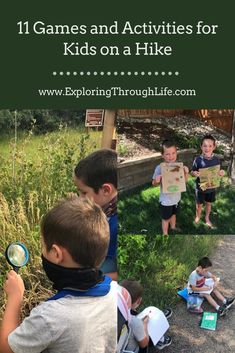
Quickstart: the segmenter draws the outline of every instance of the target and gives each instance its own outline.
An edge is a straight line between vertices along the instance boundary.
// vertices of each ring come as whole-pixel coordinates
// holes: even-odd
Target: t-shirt
[[[117,335],[117,291],[116,282],[112,282],[110,291],[107,295],[98,297],[80,297],[68,296],[55,300],[47,301],[34,308],[31,312],[29,317],[26,318],[19,327],[14,330],[8,337],[8,341],[11,348],[14,353],[38,353],[42,352],[47,353],[114,353],[116,349]]]
[[[138,342],[142,341],[146,336],[144,328],[143,321],[139,318],[137,316],[131,315],[131,321],[130,323],[131,333],[128,344],[126,350],[133,351],[135,351],[136,347],[138,347]]]
[[[199,171],[199,169],[211,167],[213,166],[220,165],[220,161],[218,157],[214,155],[211,156],[211,158],[207,158],[202,155],[195,158],[193,164],[192,171]],[[215,188],[202,191],[200,188],[199,183],[200,185],[200,179],[198,176],[196,179],[196,190],[197,190],[204,193],[210,193],[215,191]]]
[[[180,192],[170,193],[163,193],[162,190],[162,184],[160,184],[160,196],[159,200],[162,205],[164,206],[168,206],[177,205],[179,202],[181,198],[181,194]],[[161,175],[161,167],[159,164],[155,169],[152,179],[154,179],[158,176]]]
[[[112,258],[117,256],[117,239],[118,227],[118,223],[117,214],[115,214],[108,217],[108,221],[110,230],[110,239],[109,246],[108,250],[107,257],[112,257]]]
[[[195,286],[199,288],[200,288],[206,285],[205,284],[206,279],[211,277],[211,274],[212,273],[208,272],[204,275],[199,275],[195,269],[190,275],[189,277],[188,284],[187,288],[189,293],[196,292],[198,292],[194,290],[194,292],[191,287],[191,286]]]

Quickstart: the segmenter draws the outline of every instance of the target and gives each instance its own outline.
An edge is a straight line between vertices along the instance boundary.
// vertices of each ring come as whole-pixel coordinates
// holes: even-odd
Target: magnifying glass
[[[29,254],[28,250],[25,245],[19,242],[16,242],[9,244],[7,248],[6,247],[5,255],[8,262],[13,268],[15,272],[18,272],[20,268],[26,265],[29,259]]]

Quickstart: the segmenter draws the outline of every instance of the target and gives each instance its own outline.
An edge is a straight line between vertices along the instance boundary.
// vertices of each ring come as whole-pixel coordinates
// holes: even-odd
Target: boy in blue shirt
[[[78,163],[75,169],[74,181],[80,194],[82,197],[86,196],[91,199],[101,207],[106,215],[110,226],[110,241],[107,255],[100,269],[106,274],[110,276],[113,280],[117,280],[117,230],[118,226],[117,219],[117,153],[110,149],[100,149],[87,156]]]
[[[201,216],[202,208],[205,201],[205,212],[206,210],[205,219],[206,225],[211,228],[214,228],[210,220],[210,216],[212,204],[216,199],[216,189],[214,188],[203,190],[200,187],[200,174],[199,169],[204,168],[212,167],[218,165],[220,165],[220,161],[218,157],[214,155],[214,151],[216,147],[216,143],[215,138],[211,135],[205,135],[201,142],[201,148],[202,154],[194,159],[192,170],[192,176],[196,177],[196,212],[195,223],[199,223]],[[224,170],[220,169],[218,175],[221,177],[223,177],[225,173]]]

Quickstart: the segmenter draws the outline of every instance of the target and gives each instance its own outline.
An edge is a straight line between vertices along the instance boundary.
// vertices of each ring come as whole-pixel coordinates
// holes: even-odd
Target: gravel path
[[[235,352],[235,304],[230,309],[226,317],[219,318],[217,322],[217,327],[216,331],[210,331],[199,328],[199,326],[201,315],[191,314],[186,311],[186,303],[182,300],[176,307],[172,316],[169,320],[170,324],[170,329],[169,333],[171,336],[173,341],[171,346],[165,348],[162,352],[171,353],[224,353]],[[213,266],[213,272],[221,278],[220,288],[225,296],[233,296],[235,293],[235,240],[235,236],[226,236],[219,246],[216,252],[212,258]],[[212,311],[211,309],[204,301],[203,306],[204,310]]]
[[[185,137],[194,136],[200,140],[206,134],[211,134],[215,137],[217,144],[222,150],[225,155],[229,156],[231,147],[231,138],[221,131],[212,125],[209,125],[202,120],[193,117],[185,116],[177,116],[173,118],[165,117],[160,117],[152,119],[148,119],[144,121],[140,121],[140,119],[120,119],[117,130],[118,134],[118,143],[120,156],[124,156],[123,160],[131,159],[137,156],[149,156],[156,152],[155,145],[155,141],[161,141],[167,138],[172,138],[172,130]]]

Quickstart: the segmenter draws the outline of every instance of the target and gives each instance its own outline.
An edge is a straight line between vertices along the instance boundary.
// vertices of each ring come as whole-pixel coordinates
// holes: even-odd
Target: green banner
[[[145,1],[91,2],[66,1],[62,5],[53,0],[36,2],[29,1],[5,3],[1,11],[1,99],[0,108],[114,108],[219,108],[234,108],[234,97],[235,55],[233,44],[235,34],[232,1],[166,1],[162,2],[154,0]]]

